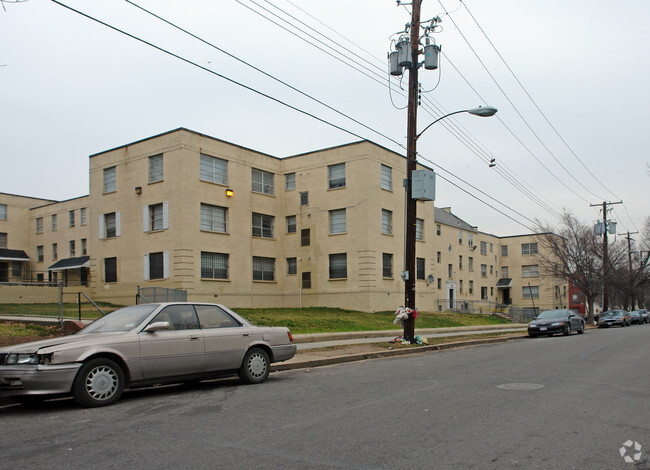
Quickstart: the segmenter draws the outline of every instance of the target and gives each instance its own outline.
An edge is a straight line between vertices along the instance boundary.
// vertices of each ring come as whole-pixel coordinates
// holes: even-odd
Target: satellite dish
[[[427,278],[427,286],[432,283],[435,281],[433,280],[435,280],[433,275],[431,274],[429,274]]]
[[[452,244],[449,244],[448,249],[449,253],[451,253],[453,249]]]

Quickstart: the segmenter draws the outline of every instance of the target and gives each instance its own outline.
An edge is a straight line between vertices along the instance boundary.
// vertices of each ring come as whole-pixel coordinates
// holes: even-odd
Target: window
[[[85,226],[87,223],[87,209],[85,208],[81,208],[80,211],[80,225]]]
[[[459,293],[463,293],[463,280],[460,280],[459,283]]]
[[[487,287],[481,287],[481,299],[483,300],[487,300],[488,298],[488,294]]]
[[[75,210],[70,210],[69,213],[69,227],[74,227],[75,225]]]
[[[43,217],[39,217],[37,218],[36,219],[36,233],[38,234],[42,234],[43,232]]]
[[[227,233],[227,209],[228,208],[201,203],[200,207],[201,215],[201,230],[224,233]]]
[[[381,188],[392,192],[392,168],[386,165],[382,164],[381,167]]]
[[[337,254],[329,254],[329,279],[338,279],[347,278],[347,253],[339,253]]]
[[[275,258],[259,257],[253,257],[253,281],[275,281]]]
[[[425,259],[423,258],[416,258],[416,279],[423,280],[425,279]]]
[[[494,274],[493,265],[490,265],[490,275]]]
[[[222,159],[202,154],[200,156],[200,180],[223,185],[228,185],[228,162]]]
[[[392,233],[392,211],[386,210],[387,209],[382,209],[382,234],[391,235]]]
[[[491,243],[489,244],[490,252],[491,253],[493,253],[493,244]]]
[[[274,216],[267,215],[255,213],[252,214],[252,237],[270,238],[274,238]]]
[[[539,272],[538,265],[523,265],[522,268],[522,277],[535,277],[539,275]]]
[[[286,227],[287,233],[296,233],[297,229],[296,224],[296,217],[297,216],[293,215],[291,216],[287,216],[286,219]]]
[[[203,305],[195,305],[194,307],[198,316],[200,328],[230,328],[239,327],[242,325],[226,312],[217,306]],[[190,315],[190,322],[193,316],[194,315]]]
[[[51,217],[51,229],[52,231],[56,231],[58,228],[58,221],[57,214],[53,214]]]
[[[345,163],[339,163],[341,164],[329,165],[328,168],[328,189],[333,189],[345,187],[346,185]]]
[[[482,241],[480,243],[480,253],[483,255],[487,255],[487,243]]]
[[[87,255],[87,239],[83,238],[82,240],[81,238],[81,251],[82,249],[81,255],[83,256]]]
[[[483,264],[481,264],[481,277],[486,277],[487,275],[487,265]]]
[[[149,166],[149,172],[148,177],[149,179],[148,183],[153,183],[158,182],[163,180],[163,157],[162,153],[157,155],[151,156],[148,158]]]
[[[253,168],[252,171],[252,191],[269,195],[274,195],[274,174],[269,172]]]
[[[468,246],[472,247],[473,245],[474,247],[473,238],[473,233],[469,232],[471,233],[468,233]]]
[[[115,166],[108,168],[103,170],[103,194],[114,192],[116,191],[116,168]]]
[[[169,278],[168,269],[168,252],[155,252],[144,255],[145,263],[145,280],[151,280]]]
[[[201,252],[201,278],[206,279],[228,279],[228,267],[229,255],[223,253]]]
[[[120,235],[120,221],[119,212],[110,213],[104,214],[100,217],[100,238],[112,238]]]
[[[500,269],[502,269],[502,277],[505,278],[509,278],[509,268],[508,266],[504,266]]]
[[[69,256],[71,257],[75,257],[76,249],[76,245],[74,240],[70,240],[72,241],[69,241]]]
[[[5,204],[0,204],[0,220],[7,220],[7,205]]]
[[[292,275],[298,274],[297,273],[297,258],[293,257],[289,258],[286,258],[287,266],[287,274]]]
[[[459,245],[462,245],[463,241],[463,232],[459,230],[458,235],[458,241]]]
[[[330,210],[329,212],[330,220],[330,234],[345,233],[346,231],[346,209]]]
[[[295,172],[285,174],[285,191],[295,190],[296,188]]]
[[[462,270],[463,268],[463,260],[462,255],[459,255],[459,263],[458,261],[459,266],[459,270]]]
[[[538,254],[538,244],[536,243],[525,243],[527,244],[522,244],[522,255],[534,255]]]
[[[441,263],[441,252],[439,251],[437,251],[437,263]]]
[[[302,281],[301,285],[303,289],[307,289],[311,288],[311,273],[309,272],[303,272],[302,275]]]
[[[57,243],[53,243],[52,246],[52,260],[57,260],[58,258],[58,245]]]
[[[442,278],[438,277],[437,282],[437,289],[439,289],[440,291],[441,287],[441,279]]]
[[[448,278],[452,278],[453,276],[453,266],[452,264],[448,264]]]
[[[522,291],[522,297],[526,299],[531,298],[539,298],[539,286],[523,286]]]
[[[160,231],[167,228],[167,219],[166,214],[167,204],[165,203],[152,204],[154,205],[145,206],[144,215],[144,231],[149,232]]]
[[[417,218],[416,221],[416,240],[421,241],[423,240],[424,224],[424,220],[422,219]]]
[[[310,229],[302,229],[301,232],[301,246],[310,246]]]
[[[469,282],[469,294],[473,294],[474,286],[474,282],[475,281],[471,280]]]
[[[382,276],[385,278],[393,278],[393,255],[389,253],[382,253]]]
[[[22,263],[20,262],[13,262],[12,265],[12,276],[16,278],[21,278],[22,276]]]
[[[502,245],[501,248],[501,256],[503,257],[507,257],[508,255],[508,245]]]
[[[44,258],[44,250],[43,246],[37,246],[37,261],[39,262],[43,262]]]
[[[300,205],[308,205],[309,203],[308,191],[303,191],[305,192],[300,192]]]
[[[0,248],[5,249],[6,249],[8,245],[7,242],[7,233],[5,232],[0,232]]]
[[[441,234],[441,226],[440,224],[436,224],[436,232],[439,237]]]
[[[111,257],[109,258],[104,258],[104,282],[109,283],[113,282],[117,282],[117,257]]]
[[[494,287],[490,287],[490,296],[493,296],[494,294]]]
[[[473,257],[468,257],[468,270],[471,272],[473,272]]]

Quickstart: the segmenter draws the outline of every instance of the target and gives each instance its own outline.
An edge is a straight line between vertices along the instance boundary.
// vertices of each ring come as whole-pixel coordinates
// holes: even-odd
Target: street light
[[[455,114],[463,113],[467,112],[467,113],[481,117],[490,117],[497,113],[498,109],[490,106],[484,106],[486,107],[479,106],[478,108],[474,108],[465,110],[461,110],[450,113],[442,116],[432,122],[423,129],[420,133],[416,135],[416,139],[420,137],[424,132],[434,124],[443,119]]]
[[[490,106],[481,107],[456,111],[442,116],[427,125],[420,133],[416,134],[412,131],[415,127],[415,110],[409,121],[409,143],[407,151],[408,156],[407,161],[406,207],[405,254],[405,270],[407,274],[405,278],[405,306],[411,310],[415,310],[416,246],[416,213],[417,209],[416,202],[412,196],[412,174],[416,165],[416,141],[430,127],[441,120],[453,115],[466,112],[481,117],[489,117],[495,115],[498,109]],[[415,318],[410,315],[404,322],[403,338],[413,344],[415,338]]]

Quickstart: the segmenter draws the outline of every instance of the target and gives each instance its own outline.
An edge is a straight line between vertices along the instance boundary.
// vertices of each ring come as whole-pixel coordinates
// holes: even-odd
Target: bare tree
[[[566,210],[562,214],[560,226],[556,228],[545,225],[538,221],[538,233],[545,250],[540,250],[540,253],[549,253],[539,257],[540,268],[546,274],[565,281],[569,280],[572,285],[579,289],[585,296],[587,306],[588,322],[594,322],[594,301],[601,295],[603,285],[602,244],[599,238],[595,235],[592,227],[582,223],[570,212]]]

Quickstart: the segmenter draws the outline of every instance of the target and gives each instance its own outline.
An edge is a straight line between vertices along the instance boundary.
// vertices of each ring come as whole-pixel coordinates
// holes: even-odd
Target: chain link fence
[[[169,302],[187,302],[187,290],[158,287],[147,287],[141,288],[139,285],[136,297],[136,304],[146,303]]]
[[[540,310],[539,308],[527,308],[515,307],[485,300],[468,300],[446,299],[441,299],[436,302],[436,308],[438,312],[449,311],[471,314],[496,315],[511,319],[513,323],[526,323],[532,320],[536,317]]]

